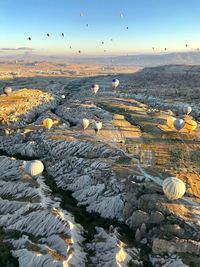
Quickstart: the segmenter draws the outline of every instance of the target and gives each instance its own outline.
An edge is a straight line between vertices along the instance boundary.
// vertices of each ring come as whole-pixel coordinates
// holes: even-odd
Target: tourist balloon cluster
[[[103,126],[102,122],[98,121],[93,121],[94,123],[94,129],[97,134],[100,130],[101,130]],[[89,126],[90,124],[90,120],[86,118],[83,118],[82,121],[82,126],[85,131]]]
[[[98,93],[99,89],[100,88],[98,84],[92,84],[91,89],[92,94],[95,95]],[[113,79],[111,83],[112,88],[115,89],[119,86],[120,83],[118,79]]]
[[[182,119],[171,116],[168,117],[166,122],[167,126],[171,129],[176,129],[178,131],[182,130],[184,128],[188,130],[189,132],[189,133],[193,131],[197,128],[197,123],[189,116],[188,115],[192,112],[192,108],[189,106],[184,106],[182,110],[183,114],[186,114],[185,119]]]

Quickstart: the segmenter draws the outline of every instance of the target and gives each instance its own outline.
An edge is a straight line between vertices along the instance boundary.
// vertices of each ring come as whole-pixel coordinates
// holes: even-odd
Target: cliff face
[[[45,78],[35,86],[36,79],[23,79],[23,86],[36,89],[20,90],[20,81],[9,81],[18,90],[9,96],[0,96],[1,113],[0,160],[0,226],[3,232],[3,242],[11,243],[13,256],[17,258],[20,266],[148,266],[199,266],[200,227],[199,222],[200,180],[199,171],[200,128],[190,134],[184,129],[178,133],[166,127],[166,118],[174,111],[179,112],[184,103],[188,102],[187,97],[176,100],[172,95],[163,97],[155,94],[157,86],[150,91],[143,85],[140,93],[138,93],[139,88],[131,84],[133,77],[120,76],[121,85],[115,92],[110,86],[112,80],[110,76],[91,78],[73,79],[56,78],[53,84],[51,78]],[[187,189],[184,198],[170,202],[164,195],[161,185],[163,180],[170,176],[176,176],[185,182]],[[43,174],[34,178],[24,172],[24,162],[33,159],[40,159],[46,168]],[[42,125],[43,118],[53,118],[54,124],[50,130],[45,130]],[[96,97],[91,94],[90,87],[95,80],[101,87]],[[199,108],[194,102],[189,102],[193,108],[193,116],[198,120]],[[83,131],[82,118],[90,119],[90,126]],[[103,126],[99,132],[95,132],[95,121],[101,121]],[[137,74],[135,78],[138,82],[141,74]],[[60,98],[63,93],[67,98]],[[152,81],[156,86],[157,80]],[[141,83],[145,81],[141,78]]]

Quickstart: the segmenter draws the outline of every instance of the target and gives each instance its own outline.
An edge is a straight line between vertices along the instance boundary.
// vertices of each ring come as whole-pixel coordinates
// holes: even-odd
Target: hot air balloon
[[[61,98],[64,99],[66,98],[65,95],[61,95]]]
[[[47,33],[47,37],[50,37],[50,33]]]
[[[72,49],[71,45],[69,48]]]
[[[104,44],[104,42],[101,43]]]
[[[170,115],[167,119],[167,124],[166,122],[167,125],[170,129],[174,127],[174,121],[177,119],[175,117],[171,116]]]
[[[36,176],[42,174],[43,170],[44,170],[44,166],[42,162],[38,160],[35,160],[31,161],[27,161],[25,164],[25,169],[26,173],[27,173],[32,176]]]
[[[127,31],[129,28],[130,27],[126,27]]]
[[[79,50],[78,52],[80,55],[81,51],[81,50]]]
[[[153,48],[152,46],[152,50],[155,50],[154,46]]]
[[[11,87],[7,87],[7,86],[3,88],[4,95],[5,93],[7,96],[11,94],[12,92],[12,88]]]
[[[88,25],[90,24],[86,24],[86,27],[90,26]]]
[[[31,41],[31,37],[28,37],[28,40]]]
[[[88,129],[88,127],[90,123],[90,121],[86,118],[85,117],[82,121],[82,124],[84,131],[87,127]]]
[[[188,44],[185,44],[185,47],[188,47]]]
[[[184,120],[180,119],[175,119],[173,123],[174,128],[178,131],[180,131],[183,127],[184,129],[185,124]]]
[[[64,33],[62,33],[63,38],[64,37]]]
[[[123,18],[123,14],[120,14],[120,17]]]
[[[185,193],[186,189],[185,183],[179,179],[175,177],[169,177],[163,181],[162,187],[163,191],[168,199],[171,200],[176,200],[182,198]]]
[[[95,132],[98,133],[102,128],[102,122],[96,122],[95,120],[94,126]]]
[[[99,85],[97,84],[93,84],[91,88],[92,93],[95,95],[96,95],[99,89]]]
[[[185,106],[183,106],[183,113],[189,115],[192,111],[192,107],[187,105]]]
[[[113,88],[117,88],[119,85],[119,80],[117,79],[113,79],[112,82],[112,86]]]
[[[167,51],[167,48],[164,48],[165,51]]]
[[[82,13],[81,11],[80,16],[83,17],[84,15],[83,11]]]
[[[49,118],[47,118],[43,120],[43,125],[46,129],[50,129],[53,125],[53,120]]]
[[[194,131],[197,127],[197,123],[193,120],[189,118],[188,117],[185,121],[185,128],[190,132]]]

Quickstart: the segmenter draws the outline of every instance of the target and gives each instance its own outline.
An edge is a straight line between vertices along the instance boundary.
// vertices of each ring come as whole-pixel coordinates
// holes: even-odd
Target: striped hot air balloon
[[[175,177],[169,177],[163,181],[162,188],[164,193],[169,200],[176,200],[182,198],[185,193],[186,189],[185,183],[179,179]]]
[[[36,176],[42,174],[43,170],[44,170],[44,166],[42,162],[38,160],[34,160],[32,161],[27,161],[25,164],[25,169],[26,173],[32,176]]]
[[[7,87],[7,86],[3,88],[4,95],[5,93],[7,96],[11,94],[12,92],[12,88],[11,87]]]
[[[88,129],[88,127],[90,123],[90,121],[86,118],[85,117],[82,121],[82,124],[84,131],[87,127]]]
[[[50,129],[53,125],[53,120],[49,118],[47,118],[43,120],[43,125],[46,129]]]

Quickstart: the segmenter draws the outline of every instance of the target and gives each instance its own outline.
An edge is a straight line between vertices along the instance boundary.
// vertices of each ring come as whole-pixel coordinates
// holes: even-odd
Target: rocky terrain
[[[174,66],[167,66],[150,69],[145,69],[133,74],[121,74],[116,77],[121,81],[116,91],[111,88],[111,82],[115,75],[76,78],[56,77],[36,77],[1,80],[0,87],[8,83],[15,91],[9,96],[0,95],[0,233],[1,237],[0,266],[38,266],[77,266],[101,267],[138,266],[161,266],[165,267],[200,266],[200,138],[199,122],[200,118],[200,90],[199,86],[200,74],[198,67]],[[184,129],[178,133],[166,127],[166,118],[173,112],[182,116],[180,111],[186,102],[193,107],[192,115],[199,124],[195,132],[189,133]],[[176,176],[186,183],[186,193],[182,199],[171,201],[166,198],[161,187],[162,181],[169,176]],[[45,169],[42,175],[33,178],[24,171],[24,162],[38,158],[44,163]],[[44,118],[51,118],[55,122],[50,130],[43,129],[42,122]],[[92,95],[90,88],[94,82],[99,84],[100,89],[97,95]],[[104,127],[97,133],[94,129],[94,121],[101,121]],[[83,131],[82,118],[88,118],[92,124]],[[63,93],[67,98],[62,98]]]

